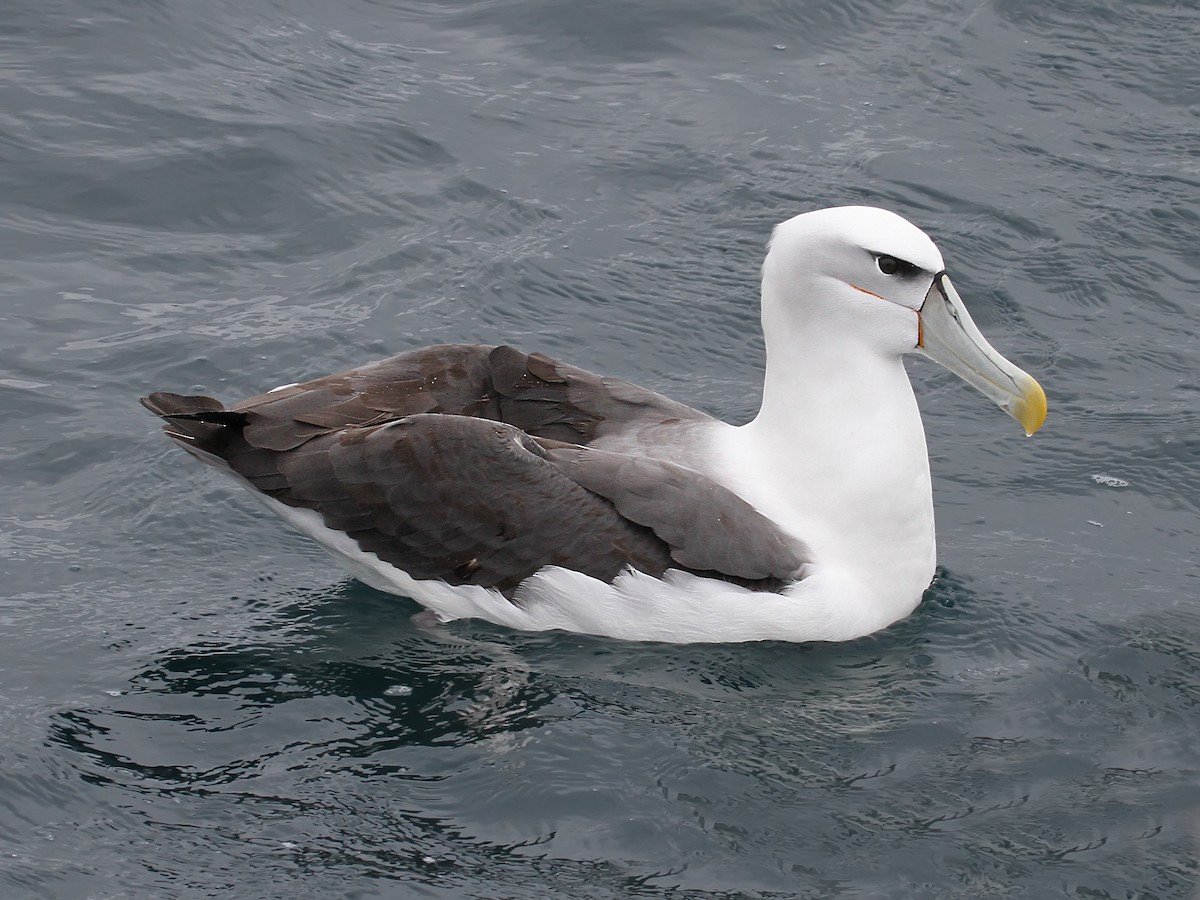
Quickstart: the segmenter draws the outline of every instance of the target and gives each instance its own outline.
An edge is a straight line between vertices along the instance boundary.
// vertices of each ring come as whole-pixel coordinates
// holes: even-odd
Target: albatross
[[[880,630],[914,611],[936,572],[934,514],[924,428],[902,358],[912,352],[928,356],[974,386],[1033,434],[1045,420],[1047,398],[1035,379],[1000,355],[978,331],[948,276],[938,247],[923,231],[890,210],[851,206],[802,213],[775,227],[762,270],[761,313],[767,359],[760,410],[751,421],[737,427],[644,388],[507,346],[441,345],[418,349],[333,375],[283,386],[227,407],[212,397],[156,392],[141,400],[183,449],[243,484],[282,518],[330,552],[354,577],[377,589],[411,598],[442,622],[473,616],[523,631],[556,629],[624,639],[673,642],[844,641]]]

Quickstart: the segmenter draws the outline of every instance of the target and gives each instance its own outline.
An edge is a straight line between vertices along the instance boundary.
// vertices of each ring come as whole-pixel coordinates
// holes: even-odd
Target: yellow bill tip
[[[1026,375],[1028,381],[1024,383],[1020,394],[1015,397],[1008,411],[1024,428],[1027,436],[1031,436],[1041,428],[1047,416],[1047,399],[1044,391],[1038,382],[1031,376]]]

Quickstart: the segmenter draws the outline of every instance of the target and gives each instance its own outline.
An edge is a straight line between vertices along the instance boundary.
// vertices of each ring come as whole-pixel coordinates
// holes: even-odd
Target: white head
[[[824,341],[835,334],[838,340],[864,341],[882,353],[898,356],[917,347],[919,310],[936,275],[944,270],[942,256],[928,235],[895,213],[883,209],[854,206],[819,210],[794,217],[775,227],[763,269],[764,326],[769,334],[778,331],[789,334],[789,343],[815,338]]]
[[[795,356],[836,357],[842,365],[863,367],[891,359],[896,365],[903,354],[916,351],[930,357],[985,393],[1033,432],[1045,417],[1045,397],[1036,381],[998,354],[979,333],[944,271],[942,253],[924,232],[897,214],[878,208],[853,206],[818,210],[793,217],[775,228],[763,268],[762,311],[769,363],[788,365]],[[837,371],[828,362],[825,371]]]

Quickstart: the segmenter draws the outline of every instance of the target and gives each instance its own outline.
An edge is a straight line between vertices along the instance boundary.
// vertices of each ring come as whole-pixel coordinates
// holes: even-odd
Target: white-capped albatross
[[[1044,422],[1047,400],[1037,381],[996,352],[978,331],[947,276],[941,254],[929,236],[893,212],[867,207],[844,207],[803,213],[775,227],[762,273],[762,317],[767,355],[761,410],[750,423],[737,427],[637,386],[505,346],[443,345],[416,350],[341,373],[276,389],[226,408],[213,398],[157,392],[142,400],[184,449],[242,482],[284,519],[322,545],[361,580],[378,589],[413,598],[443,621],[474,616],[522,630],[558,629],[627,639],[684,642],[848,640],[881,629],[914,610],[935,573],[935,538],[929,467],[922,422],[901,357],[913,351],[929,356],[983,392],[1033,433]]]

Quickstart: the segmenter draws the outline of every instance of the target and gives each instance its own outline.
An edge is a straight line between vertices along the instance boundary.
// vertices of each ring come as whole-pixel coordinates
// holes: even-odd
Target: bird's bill
[[[1044,391],[1034,378],[1007,360],[990,345],[975,325],[948,277],[943,273],[937,275],[918,313],[919,321],[918,350],[978,389],[1018,421],[1030,436],[1040,428],[1046,417],[1047,403]]]

